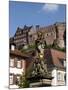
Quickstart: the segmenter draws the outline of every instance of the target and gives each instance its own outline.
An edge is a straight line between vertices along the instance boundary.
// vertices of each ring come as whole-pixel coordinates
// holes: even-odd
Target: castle
[[[11,39],[10,37],[10,42],[14,42],[16,44],[16,48],[21,48],[25,46],[28,47],[26,46],[34,44],[36,39],[37,39],[39,31],[41,33],[42,33],[44,41],[45,39],[45,44],[48,45],[54,45],[54,44],[59,47],[61,48],[65,48],[66,42],[66,23],[62,22],[57,22],[59,23],[55,23],[55,24],[44,27],[42,27],[38,25],[35,26],[37,27],[30,26],[26,26],[26,25],[22,28],[18,27],[15,34]]]

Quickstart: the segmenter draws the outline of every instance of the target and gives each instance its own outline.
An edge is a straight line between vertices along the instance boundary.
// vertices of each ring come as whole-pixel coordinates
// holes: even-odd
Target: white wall
[[[64,78],[65,72],[60,70],[57,70],[56,68],[52,70],[52,77],[54,77],[52,80],[52,84],[50,85],[54,86],[65,85],[65,81]],[[57,77],[59,72],[61,73],[63,77],[60,77],[64,79],[60,81],[59,81]]]
[[[60,71],[61,75],[61,81],[58,81],[57,79],[57,85],[65,85],[65,81],[64,76],[65,76],[65,72],[60,70],[57,70],[57,75]]]
[[[10,73],[11,73],[15,74],[13,75],[22,74],[23,70],[24,72],[23,68],[21,69],[14,67],[15,68],[10,67]],[[18,85],[12,84],[14,85],[10,85],[9,88],[19,88]]]
[[[16,85],[10,85],[9,89],[10,88],[13,89],[17,89],[20,88]]]
[[[50,85],[55,86],[57,85],[57,73],[56,69],[53,69],[52,71],[52,75],[53,79],[52,80],[52,84]]]
[[[22,74],[23,70],[23,68],[21,69],[14,67],[15,68],[10,67],[10,73],[18,74]]]

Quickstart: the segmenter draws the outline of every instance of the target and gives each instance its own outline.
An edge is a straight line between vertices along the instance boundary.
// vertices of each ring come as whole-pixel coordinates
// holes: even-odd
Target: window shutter
[[[13,84],[17,85],[16,84],[16,75],[13,75]]]
[[[14,62],[14,67],[17,67],[17,59],[15,57]]]

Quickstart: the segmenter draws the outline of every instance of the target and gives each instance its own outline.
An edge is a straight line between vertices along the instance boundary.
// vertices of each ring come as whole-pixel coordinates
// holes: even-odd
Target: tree
[[[20,80],[19,85],[18,83],[19,88],[25,88],[29,87],[29,81],[27,79],[27,75],[24,73],[22,73],[21,77],[20,75]]]

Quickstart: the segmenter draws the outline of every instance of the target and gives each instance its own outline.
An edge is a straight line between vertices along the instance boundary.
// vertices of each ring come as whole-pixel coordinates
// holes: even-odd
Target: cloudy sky
[[[64,5],[56,4],[52,4],[38,3],[34,3],[28,2],[30,3],[24,2],[20,2],[10,1],[9,4],[9,32],[10,36],[13,36],[16,31],[17,27],[22,27],[26,24],[27,25],[32,25],[36,26],[34,25],[46,26],[52,24],[54,24],[56,22],[65,22],[66,12],[66,6]]]

